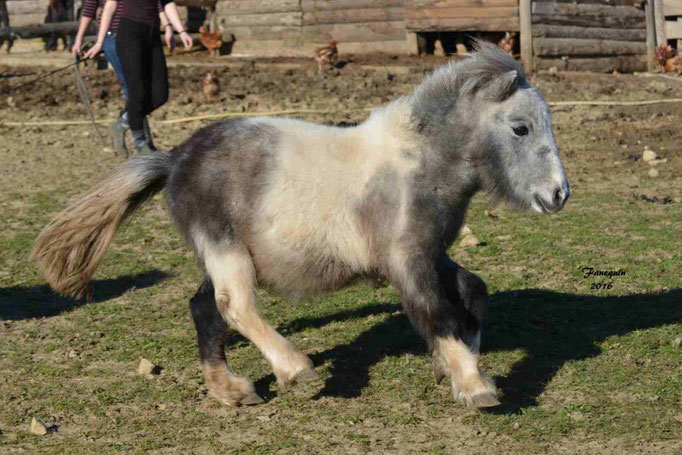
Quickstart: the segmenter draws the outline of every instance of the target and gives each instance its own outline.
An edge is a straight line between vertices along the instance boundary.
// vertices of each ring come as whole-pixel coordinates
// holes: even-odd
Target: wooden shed
[[[235,37],[234,53],[278,54],[307,54],[311,48],[334,39],[340,41],[342,52],[374,52],[378,51],[413,53],[419,51],[416,37],[449,32],[471,33],[521,31],[524,13],[527,17],[526,29],[532,28],[532,36],[521,36],[533,56],[529,66],[545,69],[555,66],[561,69],[624,70],[640,70],[646,67],[647,24],[642,0],[345,0],[217,0],[217,20],[225,32]],[[650,0],[655,1],[678,2],[682,0]]]
[[[541,69],[556,67],[560,69],[609,71],[615,69],[622,71],[642,70],[646,68],[646,24],[645,13],[640,0],[590,0],[567,3],[555,0],[535,0],[532,4],[532,20],[533,52],[536,68]]]
[[[615,69],[622,71],[642,70],[652,65],[653,48],[669,40],[682,51],[682,0],[176,0],[181,6],[211,6],[213,23],[221,26],[225,38],[232,41],[230,48],[233,54],[267,55],[309,55],[312,49],[333,39],[339,41],[341,52],[356,53],[369,52],[418,53],[424,37],[443,40],[450,36],[481,35],[495,36],[505,32],[520,32],[520,44],[516,48],[529,70],[556,67],[560,69],[609,71]],[[43,22],[49,0],[7,0],[13,27]],[[200,22],[205,15],[198,15]]]
[[[50,0],[9,0],[6,2],[11,26],[16,27],[20,27],[28,25],[39,24],[44,22]]]

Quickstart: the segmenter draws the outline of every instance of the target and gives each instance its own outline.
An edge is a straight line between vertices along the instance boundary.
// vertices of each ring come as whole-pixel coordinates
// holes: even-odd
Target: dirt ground
[[[280,394],[257,351],[235,334],[229,357],[232,366],[252,379],[268,403],[252,408],[223,409],[205,394],[186,303],[200,281],[191,255],[169,222],[160,197],[123,231],[97,278],[95,304],[83,305],[52,295],[27,259],[33,237],[58,210],[121,162],[108,143],[100,144],[90,124],[54,125],[48,123],[88,120],[68,70],[19,91],[0,96],[0,241],[3,264],[0,273],[0,451],[7,453],[442,453],[673,454],[682,452],[682,385],[679,337],[682,333],[682,254],[682,103],[635,106],[553,106],[554,130],[574,197],[562,214],[542,218],[500,209],[493,218],[484,214],[485,200],[475,202],[468,221],[487,246],[453,250],[457,260],[486,279],[492,295],[491,317],[482,362],[503,390],[507,402],[500,412],[484,413],[453,404],[447,387],[434,387],[428,368],[429,356],[401,313],[394,289],[363,286],[286,305],[286,298],[261,293],[263,313],[315,361],[325,387]],[[170,101],[151,117],[157,147],[171,149],[208,121],[190,118],[209,114],[317,110],[296,115],[320,123],[360,122],[374,107],[411,92],[427,72],[447,59],[387,56],[347,56],[345,67],[320,74],[314,62],[301,59],[239,59],[185,55],[170,58]],[[682,80],[651,76],[572,73],[540,74],[531,79],[549,101],[632,101],[682,98]],[[114,119],[122,106],[122,92],[112,71],[91,70],[88,77],[96,119]],[[579,271],[589,265],[628,269],[628,276],[609,292],[590,291]],[[0,94],[47,71],[48,67],[4,64],[0,57]],[[200,83],[211,65],[218,69],[222,94],[217,101],[204,101]],[[162,374],[151,379],[134,374],[140,355],[164,366]],[[28,433],[31,416],[39,416],[53,429],[43,437]],[[641,159],[645,149],[652,149],[661,161],[652,166]]]

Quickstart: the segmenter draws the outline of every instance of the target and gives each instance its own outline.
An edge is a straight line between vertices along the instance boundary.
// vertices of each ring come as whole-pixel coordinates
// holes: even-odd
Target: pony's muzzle
[[[565,180],[561,185],[556,186],[551,192],[551,197],[544,197],[539,193],[534,196],[535,204],[540,208],[542,212],[549,213],[555,213],[562,209],[570,196],[570,189],[568,184]]]

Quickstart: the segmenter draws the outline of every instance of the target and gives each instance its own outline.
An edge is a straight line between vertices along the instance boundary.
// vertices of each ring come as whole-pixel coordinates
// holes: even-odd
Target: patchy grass
[[[0,184],[0,256],[5,260],[0,275],[0,448],[3,453],[398,453],[680,453],[681,443],[682,348],[673,341],[682,335],[682,254],[680,250],[682,203],[649,203],[633,194],[681,197],[680,129],[656,136],[666,118],[680,126],[680,111],[666,106],[657,111],[628,109],[625,121],[608,108],[577,130],[572,127],[586,112],[557,112],[555,120],[574,194],[566,209],[553,217],[495,209],[496,218],[484,215],[485,197],[475,198],[467,222],[485,246],[451,249],[454,259],[486,280],[492,297],[486,324],[481,364],[501,388],[503,406],[485,412],[467,409],[453,403],[448,384],[435,386],[425,345],[410,326],[394,289],[361,284],[327,295],[296,299],[259,291],[260,310],[281,332],[312,358],[324,381],[284,393],[277,392],[274,377],[257,349],[234,332],[228,346],[228,363],[238,373],[252,379],[267,403],[253,408],[226,409],[208,397],[198,368],[196,342],[187,304],[201,280],[195,262],[166,216],[159,196],[122,231],[98,273],[93,303],[85,304],[53,295],[27,260],[32,241],[42,227],[74,195],[107,173],[115,159],[93,152],[84,128],[50,133],[27,130],[4,152],[10,162],[28,161]],[[646,180],[646,164],[624,160],[642,138],[668,158],[659,180]],[[580,76],[563,93],[553,77],[539,82],[565,97],[611,81]],[[583,277],[582,268],[625,270],[626,276],[613,277],[611,289],[591,289],[592,284],[606,281]],[[135,374],[138,357],[146,357],[164,367],[162,374],[151,379]],[[61,138],[47,154],[20,145],[48,134]],[[33,436],[28,430],[32,415],[55,427],[47,436]],[[177,143],[188,133],[164,127],[164,140]],[[606,151],[597,159],[592,155],[594,142]],[[57,147],[70,139],[76,145],[67,151]],[[368,77],[355,76],[359,85]]]

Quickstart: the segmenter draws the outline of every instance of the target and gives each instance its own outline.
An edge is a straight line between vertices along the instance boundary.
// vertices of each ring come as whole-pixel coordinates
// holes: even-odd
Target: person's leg
[[[112,137],[114,150],[119,155],[125,157],[130,155],[125,143],[125,135],[129,128],[127,112],[124,109],[121,113],[120,117],[109,125],[109,130]],[[102,49],[106,59],[112,66],[120,82],[124,92],[125,101],[128,97],[126,84],[120,60],[116,51],[116,35],[111,33],[107,33]]]
[[[145,115],[145,108],[148,103],[149,91],[147,83],[148,79],[149,58],[148,51],[149,47],[144,35],[148,27],[122,18],[116,38],[116,52],[119,58],[128,90],[128,97],[126,101],[126,108],[128,115],[128,120],[135,143],[135,147],[139,150],[145,143],[143,124],[143,119]]]
[[[10,27],[10,23],[9,16],[5,0],[0,0],[0,27]],[[9,36],[6,41],[7,41],[7,48],[6,50],[8,54],[13,44],[13,39]],[[4,39],[0,39],[0,48],[5,41]]]
[[[168,87],[168,74],[166,62],[162,44],[159,38],[155,38],[152,43],[150,65],[150,83],[151,93],[146,111],[147,115],[163,105],[168,99],[169,88]],[[143,124],[148,145],[152,150],[156,150],[147,117],[145,117]]]
[[[118,78],[124,93],[125,100],[128,100],[128,89],[126,84],[122,66],[116,50],[116,34],[108,33],[102,47],[103,52],[107,61],[111,64],[114,71]]]

